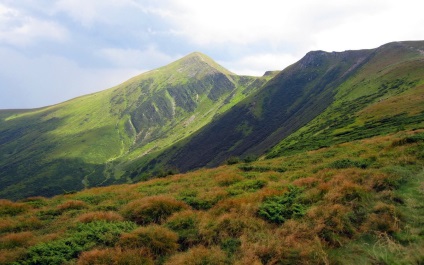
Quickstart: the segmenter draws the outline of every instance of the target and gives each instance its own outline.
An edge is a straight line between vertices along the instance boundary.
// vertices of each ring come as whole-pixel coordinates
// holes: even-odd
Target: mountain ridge
[[[422,128],[420,95],[424,77],[422,72],[423,42],[396,42],[383,45],[375,49],[339,52],[311,51],[300,60],[281,71],[268,71],[262,77],[242,76],[233,74],[202,53],[195,52],[165,66],[139,75],[115,87],[58,104],[34,110],[0,111],[0,197],[15,198],[40,195],[51,196],[63,192],[116,183],[129,183],[178,171],[189,171],[199,167],[220,165],[232,157],[274,157],[297,151],[315,149],[351,139],[361,139],[370,135],[394,132],[398,123],[413,128]],[[405,101],[411,98],[417,98],[413,102],[419,114],[407,108]],[[380,114],[383,109],[387,112],[385,117]],[[402,110],[408,111],[405,117]],[[385,125],[379,129],[378,124]]]

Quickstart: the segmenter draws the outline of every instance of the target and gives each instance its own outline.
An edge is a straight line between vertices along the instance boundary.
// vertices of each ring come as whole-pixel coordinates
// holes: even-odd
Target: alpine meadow
[[[44,108],[0,110],[0,264],[424,264],[424,41],[389,42],[375,49],[338,52],[311,51],[297,62],[280,71],[271,69],[261,77],[236,75],[201,53],[194,52],[170,64],[139,75],[115,87]]]

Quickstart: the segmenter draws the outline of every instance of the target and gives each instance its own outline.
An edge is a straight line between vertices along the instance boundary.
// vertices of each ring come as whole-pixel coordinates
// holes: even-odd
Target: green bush
[[[374,159],[364,159],[356,161],[355,161],[348,159],[340,159],[342,160],[337,160],[330,163],[329,168],[341,169],[354,167],[364,169],[368,168],[374,161],[372,160]]]
[[[222,200],[222,196],[214,196],[206,198],[201,198],[197,197],[198,193],[197,191],[187,190],[179,194],[178,199],[179,199],[183,201],[189,205],[193,208],[199,210],[207,210],[214,206],[221,198]]]
[[[245,181],[239,182],[229,187],[228,192],[231,195],[237,195],[246,192],[253,192],[258,190],[262,188],[266,185],[267,182],[263,180],[247,180]]]
[[[177,233],[179,238],[178,242],[183,250],[187,249],[192,246],[199,242],[199,228],[198,230],[199,221],[197,216],[195,212],[189,211],[184,211],[175,214],[168,219],[165,226]]]
[[[84,224],[80,223],[69,233],[68,237],[50,242],[37,244],[29,249],[25,258],[19,264],[62,264],[78,257],[79,253],[88,250],[97,246],[113,246],[118,241],[121,234],[135,229],[136,225],[130,222],[117,222],[113,223],[102,221]]]
[[[303,216],[307,207],[298,202],[298,197],[301,191],[300,189],[294,186],[290,186],[289,191],[281,196],[274,196],[266,198],[262,203],[259,208],[258,212],[259,216],[271,222],[280,224],[284,222],[289,219]]]
[[[156,225],[150,225],[145,227],[141,227],[129,233],[123,234],[119,242],[119,245],[124,248],[133,248],[131,249],[145,248],[149,249],[153,255],[157,257],[159,256],[172,254],[177,250],[179,246],[177,242],[178,240],[178,235],[174,232],[165,227],[160,226]]]
[[[241,243],[240,239],[234,238],[227,238],[221,242],[220,246],[223,251],[227,253],[228,256],[230,256],[234,255],[235,252],[238,251],[241,245]]]
[[[227,165],[232,165],[237,164],[241,162],[240,158],[236,157],[232,157],[228,158],[227,162],[226,160]]]

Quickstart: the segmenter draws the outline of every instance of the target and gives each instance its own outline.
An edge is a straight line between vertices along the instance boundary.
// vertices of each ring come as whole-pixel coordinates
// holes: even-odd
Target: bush
[[[372,160],[374,159],[363,159],[358,161],[354,161],[349,159],[342,159],[340,160],[336,160],[329,164],[329,168],[342,169],[354,167],[364,169],[368,168],[374,161]]]
[[[241,162],[240,158],[236,157],[231,157],[229,158],[228,158],[226,162],[228,166],[229,165],[233,165]]]
[[[243,180],[243,177],[239,175],[235,174],[222,174],[215,177],[215,180],[219,186],[229,186]]]
[[[271,222],[280,224],[291,218],[300,217],[304,215],[306,210],[305,206],[297,202],[298,196],[300,193],[300,189],[294,186],[290,186],[289,191],[281,196],[274,196],[266,198],[262,203],[259,208],[258,214],[263,218]]]
[[[152,259],[147,252],[143,249],[127,249],[123,250],[119,248],[113,249],[95,249],[90,251],[84,252],[80,255],[77,264],[80,265],[92,265],[99,264],[130,265],[153,265],[154,263]]]
[[[19,233],[12,233],[4,235],[0,237],[0,249],[6,249],[18,247],[24,247],[29,245],[30,241],[33,237],[33,233],[31,232],[21,232]]]
[[[80,210],[88,207],[86,203],[82,201],[78,200],[69,200],[57,206],[56,209],[60,212],[62,212],[70,210]]]
[[[168,265],[217,265],[228,264],[227,256],[220,248],[215,247],[208,249],[203,246],[198,246],[200,247],[195,247],[190,249],[189,251],[172,256],[165,264]]]
[[[123,221],[124,219],[121,215],[115,212],[110,211],[106,212],[102,211],[96,211],[98,212],[93,212],[85,213],[81,215],[76,220],[83,223],[87,223],[97,221],[105,221],[112,222],[119,221]]]
[[[9,216],[14,216],[19,214],[22,213],[28,209],[28,206],[23,203],[16,203],[9,200],[4,199],[0,199],[0,216],[11,215]]]
[[[258,190],[262,188],[266,185],[267,182],[263,180],[245,180],[247,181],[239,182],[229,187],[228,192],[231,195],[237,195],[246,192],[253,192]]]
[[[22,260],[20,264],[63,264],[70,260],[78,257],[79,253],[90,249],[97,246],[108,247],[113,246],[118,241],[121,234],[132,230],[136,227],[134,223],[126,222],[120,222],[110,223],[102,221],[85,224],[78,224],[70,234],[65,238],[45,243],[41,243],[30,248],[24,260]]]
[[[166,222],[165,226],[177,233],[179,238],[178,241],[182,249],[187,249],[191,247],[199,242],[199,228],[198,230],[199,220],[197,214],[191,211],[182,211],[184,212],[179,212],[172,215]]]
[[[174,232],[164,227],[156,225],[151,225],[146,227],[140,227],[130,233],[123,234],[119,242],[119,245],[124,248],[144,248],[149,249],[152,254],[157,257],[164,255],[168,255],[174,253],[178,248],[177,239],[178,241],[178,235]]]
[[[167,218],[174,213],[189,208],[186,204],[171,197],[163,196],[152,196],[130,202],[125,206],[123,207],[122,214],[124,217],[141,225],[152,223],[160,224]]]
[[[197,197],[198,193],[199,192],[190,190],[187,191],[187,190],[179,194],[178,198],[183,201],[189,205],[193,208],[199,210],[205,210],[209,209],[215,205],[218,201],[224,197],[222,194],[216,194],[209,196],[202,196],[202,198]]]

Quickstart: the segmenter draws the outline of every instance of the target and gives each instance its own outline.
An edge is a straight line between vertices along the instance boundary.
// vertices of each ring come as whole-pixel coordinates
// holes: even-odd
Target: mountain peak
[[[211,58],[208,56],[200,52],[195,51],[191,53],[176,61],[175,63],[184,68],[193,69],[197,69],[197,71],[207,68],[211,68],[217,71],[227,75],[233,75],[235,74],[231,72],[220,65]]]

